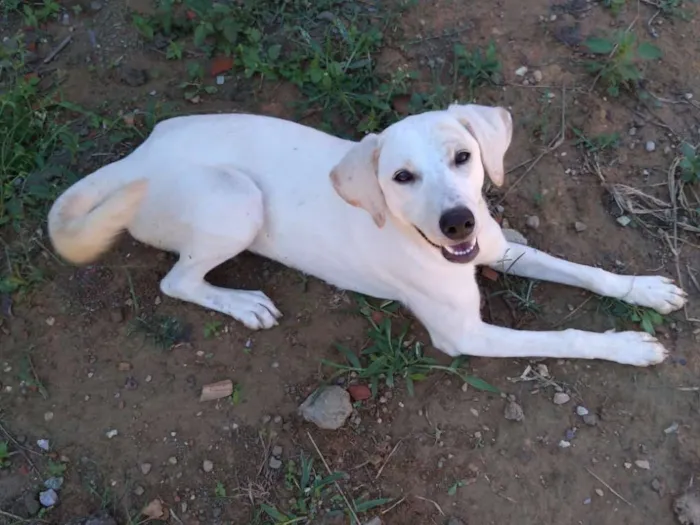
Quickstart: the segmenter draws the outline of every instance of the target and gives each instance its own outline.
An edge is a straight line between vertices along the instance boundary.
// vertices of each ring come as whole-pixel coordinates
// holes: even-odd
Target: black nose
[[[472,212],[467,207],[456,207],[445,212],[441,216],[439,222],[440,229],[445,236],[452,240],[463,240],[470,235],[474,231],[475,223],[475,218]]]

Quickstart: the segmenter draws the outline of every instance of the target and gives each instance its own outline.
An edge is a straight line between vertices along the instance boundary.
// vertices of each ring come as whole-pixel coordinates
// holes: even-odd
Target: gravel
[[[320,428],[324,429],[333,430],[341,428],[353,410],[350,398],[350,394],[344,389],[336,385],[323,388],[320,393],[314,392],[302,403],[298,410],[299,414],[307,421],[313,423]]]
[[[513,401],[510,401],[506,404],[504,412],[504,416],[507,420],[519,422],[525,419],[524,411],[521,406],[517,403]]]

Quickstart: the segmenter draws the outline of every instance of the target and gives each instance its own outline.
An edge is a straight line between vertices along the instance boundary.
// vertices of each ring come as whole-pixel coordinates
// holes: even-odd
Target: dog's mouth
[[[477,238],[475,236],[473,239],[452,245],[446,246],[441,246],[431,241],[417,226],[416,229],[427,243],[440,250],[444,258],[451,262],[464,264],[473,261],[479,252],[479,247]]]

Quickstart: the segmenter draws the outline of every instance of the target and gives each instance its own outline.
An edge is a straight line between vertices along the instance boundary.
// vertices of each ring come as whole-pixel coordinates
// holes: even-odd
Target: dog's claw
[[[675,281],[666,277],[652,276],[639,276],[633,278],[631,291],[623,298],[626,302],[640,306],[651,308],[662,314],[668,314],[681,308],[686,304],[688,295],[682,289],[675,285]]]

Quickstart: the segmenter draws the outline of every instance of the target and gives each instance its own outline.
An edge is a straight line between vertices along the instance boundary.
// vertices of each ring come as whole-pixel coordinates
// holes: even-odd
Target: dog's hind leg
[[[272,301],[261,291],[232,290],[213,286],[204,280],[209,271],[248,248],[263,227],[264,219],[263,195],[255,183],[246,175],[237,171],[201,170],[175,193],[176,198],[182,195],[185,204],[176,207],[183,212],[176,220],[181,230],[171,236],[177,239],[179,260],[161,282],[161,291],[168,296],[197,304],[233,317],[251,329],[272,328],[281,314]],[[191,189],[189,193],[182,189]]]

